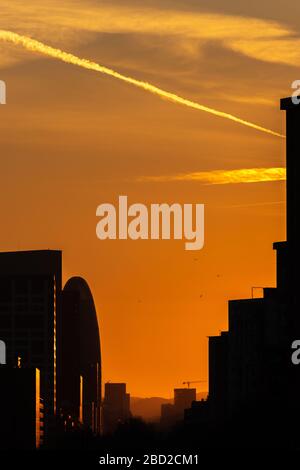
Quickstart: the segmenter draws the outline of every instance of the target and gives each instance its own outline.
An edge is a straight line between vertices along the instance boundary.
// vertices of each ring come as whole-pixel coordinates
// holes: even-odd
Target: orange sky
[[[104,380],[128,382],[128,391],[137,396],[161,395],[166,397],[185,380],[207,379],[207,336],[216,334],[227,327],[227,299],[251,296],[251,286],[275,286],[275,256],[271,243],[285,239],[285,183],[281,181],[262,183],[210,185],[202,181],[176,180],[173,175],[250,168],[282,167],[285,163],[283,140],[204,113],[173,104],[107,77],[30,53],[12,45],[0,43],[0,79],[6,81],[8,105],[0,107],[1,170],[0,174],[2,230],[0,236],[1,250],[53,248],[64,250],[64,278],[80,274],[88,281],[96,302],[101,332]],[[299,79],[300,41],[296,33],[300,16],[300,6],[296,0],[290,1],[289,12],[281,1],[248,2],[218,1],[96,1],[44,0],[42,7],[37,0],[1,0],[0,28],[18,32],[102,64],[190,99],[238,116],[284,134],[284,115],[279,110],[279,98],[290,94],[292,81]],[[198,252],[184,251],[183,241],[101,241],[96,238],[96,207],[103,202],[116,203],[120,194],[128,194],[129,203],[205,203],[205,248]]]

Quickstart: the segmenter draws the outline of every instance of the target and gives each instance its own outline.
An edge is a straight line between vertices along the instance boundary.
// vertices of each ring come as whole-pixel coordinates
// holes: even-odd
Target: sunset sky
[[[64,282],[72,275],[82,275],[91,286],[97,309],[101,335],[104,381],[126,381],[131,395],[171,397],[173,388],[188,380],[207,380],[207,337],[227,328],[227,303],[229,299],[251,297],[252,286],[275,286],[275,256],[271,243],[285,239],[285,183],[278,169],[278,181],[236,183],[234,170],[281,168],[285,165],[285,140],[219,117],[167,101],[121,81],[53,59],[0,40],[0,78],[7,84],[7,106],[0,106],[1,184],[2,185],[0,251],[50,248],[63,250]],[[208,107],[235,115],[281,134],[285,133],[284,114],[279,109],[279,98],[291,95],[291,83],[300,77],[300,5],[298,1],[267,0],[240,1],[226,0],[43,0],[0,0],[0,28],[33,38],[48,45],[90,60]],[[119,195],[128,195],[128,203],[205,203],[205,245],[202,251],[185,251],[183,241],[101,241],[96,238],[96,207],[105,202],[117,204]],[[201,383],[198,391],[207,390],[207,383]],[[222,180],[215,181],[221,170]]]

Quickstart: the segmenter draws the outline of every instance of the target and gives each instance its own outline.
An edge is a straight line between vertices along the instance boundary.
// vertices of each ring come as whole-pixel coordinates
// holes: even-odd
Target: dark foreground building
[[[40,374],[38,369],[31,368],[13,368],[6,366],[0,366],[0,445],[0,449],[5,450],[13,449],[28,450],[39,448],[43,441],[43,435],[44,431],[43,424],[43,402],[40,395]]]
[[[62,292],[62,252],[49,250],[0,253],[0,363],[6,363],[8,368],[21,370],[36,369],[40,370],[40,392],[44,406],[44,440],[46,444],[61,426],[61,418],[70,415],[68,419],[73,425],[81,423],[95,432],[100,432],[101,378],[101,364],[99,331],[95,308],[91,293],[85,281],[79,277],[70,279]],[[0,427],[2,433],[2,417],[0,412]],[[16,392],[12,387],[12,394],[18,393],[20,389]],[[19,372],[18,377],[26,372]]]
[[[209,406],[212,418],[217,420],[235,419],[242,412],[249,413],[249,416],[259,416],[261,420],[288,420],[300,414],[300,366],[293,365],[291,358],[292,352],[291,345],[294,340],[300,339],[299,295],[297,287],[297,281],[299,277],[300,245],[299,240],[300,204],[300,169],[299,148],[300,126],[300,106],[293,104],[290,98],[281,100],[281,109],[286,110],[287,131],[287,241],[274,243],[277,256],[277,288],[265,288],[263,298],[256,299],[234,300],[229,302],[229,331],[218,337],[210,337],[209,342]]]
[[[44,399],[45,415],[45,434],[52,428],[56,409],[57,355],[57,319],[60,314],[60,296],[61,288],[62,256],[61,251],[42,250],[40,251],[25,251],[0,253],[0,338],[6,345],[6,361],[8,366],[15,368],[18,364],[26,368],[36,368],[40,370],[41,395]]]
[[[71,419],[96,433],[100,433],[101,384],[101,360],[99,331],[96,310],[91,292],[85,280],[79,277],[70,278],[64,288],[62,294],[61,343],[61,379],[58,392],[61,412],[66,416],[71,416]]]

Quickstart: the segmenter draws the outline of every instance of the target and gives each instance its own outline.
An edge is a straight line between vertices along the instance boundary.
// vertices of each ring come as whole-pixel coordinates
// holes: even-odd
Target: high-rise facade
[[[40,393],[43,403],[45,442],[55,427],[66,415],[78,424],[90,429],[96,433],[100,432],[101,400],[101,359],[99,330],[95,306],[91,292],[86,282],[80,277],[69,279],[62,292],[62,251],[38,250],[0,253],[0,318],[1,362],[5,362],[9,368],[31,368],[40,370]]]
[[[57,350],[57,318],[60,313],[60,303],[62,260],[62,251],[42,250],[40,251],[25,251],[0,253],[0,339],[6,344],[6,361],[8,366],[13,367],[17,366],[35,368],[40,370],[41,397],[44,401],[45,423],[45,431],[48,432],[56,412]]]
[[[297,285],[300,256],[299,232],[299,218],[300,188],[299,182],[300,168],[298,151],[300,131],[300,107],[292,102],[291,98],[281,99],[281,109],[286,110],[287,133],[286,138],[287,160],[287,241],[274,243],[277,257],[277,288],[264,288],[263,297],[229,301],[229,330],[226,336],[216,337],[210,340],[209,361],[210,384],[209,397],[209,404],[213,416],[218,419],[224,416],[224,409],[227,419],[235,418],[244,410],[252,415],[256,412],[262,416],[280,416],[293,416],[300,412],[299,396],[300,392],[300,370],[292,364],[291,357],[292,352],[291,347],[293,341],[300,338],[299,296]]]
[[[60,412],[66,416],[71,416],[71,419],[96,433],[100,433],[101,403],[101,357],[99,329],[95,305],[90,289],[85,280],[79,277],[73,277],[67,281],[62,293],[62,310],[59,333],[61,346],[60,362],[61,366],[61,375],[58,388],[58,397]]]

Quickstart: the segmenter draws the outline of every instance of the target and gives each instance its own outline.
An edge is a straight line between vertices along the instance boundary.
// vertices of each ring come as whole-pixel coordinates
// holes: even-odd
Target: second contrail
[[[111,69],[89,60],[80,58],[74,55],[53,47],[47,45],[41,42],[13,32],[4,30],[0,30],[0,40],[22,46],[26,49],[33,52],[37,52],[47,56],[55,58],[67,63],[75,65],[107,75],[135,86],[172,102],[180,104],[184,106],[209,113],[219,117],[227,119],[262,132],[276,136],[281,138],[285,138],[285,136],[272,130],[242,119],[234,115],[214,109],[184,98],[173,93],[164,90],[147,82],[141,81],[131,77],[122,74]]]

